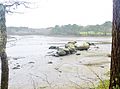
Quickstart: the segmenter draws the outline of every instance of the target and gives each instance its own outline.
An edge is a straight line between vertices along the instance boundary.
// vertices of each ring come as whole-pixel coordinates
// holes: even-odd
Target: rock
[[[61,69],[60,71],[59,68],[53,68],[56,70],[61,73],[62,73]]]
[[[102,68],[104,68],[104,66],[99,66]]]
[[[55,70],[59,70],[59,68],[54,68]]]
[[[52,64],[54,62],[50,61],[49,60],[48,64]]]
[[[107,54],[107,57],[111,57],[111,54]]]
[[[67,48],[63,48],[63,49],[66,53],[66,55],[70,54],[70,50]]]
[[[76,53],[76,48],[69,48],[70,52],[70,54],[72,54]]]
[[[70,54],[72,54],[76,52],[76,50],[75,43],[77,42],[68,42],[65,46],[65,48],[69,49]]]
[[[55,54],[52,56],[59,57],[59,54],[55,53],[57,54]]]
[[[81,51],[86,50],[90,49],[88,48],[90,47],[86,47],[78,46],[80,47],[76,47],[76,49]]]
[[[60,47],[54,46],[50,46],[49,49],[58,49]]]
[[[18,58],[13,58],[14,60],[18,60]]]
[[[20,67],[20,65],[15,66],[18,67]]]
[[[78,49],[79,50],[88,50],[90,47],[90,45],[95,45],[92,43],[85,42],[81,44],[83,45],[76,45],[77,42],[75,41],[72,41],[68,42],[66,45],[65,43],[65,48],[61,48],[54,46],[50,46],[49,49],[57,49],[57,52],[55,53],[51,52],[54,53],[50,55],[52,56],[59,57],[59,56],[63,56],[76,53]],[[80,55],[80,53],[75,54],[78,55]],[[55,52],[55,51],[54,50],[54,52]]]
[[[36,63],[34,62],[27,62],[30,64]]]
[[[60,56],[65,56],[66,54],[67,53],[63,50],[65,49],[60,48],[56,53]]]
[[[11,68],[14,69],[20,69],[20,65],[16,65],[18,66]]]
[[[95,43],[86,42],[90,45],[94,45],[95,47]]]
[[[86,42],[85,42],[81,44],[77,44],[75,45],[76,49],[76,50],[80,50],[80,51],[84,50],[88,50],[90,47],[90,45]]]
[[[74,41],[70,41],[66,44],[76,44],[78,42]]]
[[[80,53],[76,53],[76,55],[82,55]]]
[[[69,42],[66,44],[65,43],[65,48],[75,48],[75,43]]]
[[[21,69],[18,67],[14,67],[11,69]]]
[[[98,48],[96,49],[100,48],[97,46],[93,48]]]

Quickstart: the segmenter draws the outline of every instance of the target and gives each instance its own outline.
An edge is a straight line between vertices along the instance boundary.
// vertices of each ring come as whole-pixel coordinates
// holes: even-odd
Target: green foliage
[[[109,89],[109,80],[104,80],[103,82],[101,81],[99,82],[99,85],[95,89]],[[105,84],[103,85],[103,83]],[[104,86],[105,85],[105,86]]]
[[[110,21],[108,21],[100,25],[94,25],[82,26],[75,24],[62,25],[62,26],[57,25],[54,27],[44,28],[34,29],[36,28],[21,27],[7,27],[7,34],[10,35],[61,35],[66,36],[70,35],[71,37],[71,35],[76,36],[111,36],[112,24]]]
[[[106,36],[111,35],[112,23],[109,21],[106,22],[100,25],[95,25],[81,26],[75,24],[71,25],[71,24],[61,26],[57,25],[54,27],[53,28],[51,31],[51,34],[58,35],[72,35],[87,36],[97,36],[95,35],[99,36],[98,35],[102,36]]]
[[[113,86],[113,89],[120,89],[119,85],[115,85],[117,86]]]
[[[75,24],[72,25],[70,24],[66,25],[60,26],[57,25],[53,28],[51,32],[52,34],[61,35],[78,35],[79,33],[79,29],[82,28],[82,27]]]

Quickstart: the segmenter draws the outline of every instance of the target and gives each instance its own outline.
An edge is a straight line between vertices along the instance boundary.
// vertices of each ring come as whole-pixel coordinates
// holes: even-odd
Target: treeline
[[[22,27],[7,27],[7,34],[10,35],[49,35],[50,33],[51,28],[42,28],[38,29],[34,28]]]
[[[100,25],[95,25],[81,26],[75,24],[71,25],[71,24],[59,26],[60,25],[56,25],[53,29],[52,27],[51,34],[56,35],[69,35],[84,36],[110,36],[111,34],[112,23],[109,21],[106,22]]]
[[[106,22],[100,25],[94,25],[82,26],[75,24],[62,25],[62,26],[57,25],[54,27],[44,28],[34,29],[36,28],[21,27],[7,27],[7,34],[10,35],[53,35],[51,36],[55,35],[56,36],[58,35],[69,36],[67,35],[72,36],[111,36],[111,33],[112,23],[109,21]]]

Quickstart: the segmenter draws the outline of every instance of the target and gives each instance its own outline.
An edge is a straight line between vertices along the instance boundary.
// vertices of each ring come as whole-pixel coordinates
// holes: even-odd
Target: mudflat
[[[10,89],[61,89],[74,89],[78,88],[82,89],[88,89],[91,87],[97,86],[96,85],[100,79],[104,80],[109,78],[110,77],[105,74],[109,71],[110,65],[110,57],[108,57],[108,53],[109,55],[111,51],[111,37],[59,37],[39,36],[31,35],[29,36],[11,36],[11,37],[8,41],[7,48],[7,52],[9,63],[10,72],[9,85]],[[67,42],[72,40],[74,40],[79,43],[84,41],[93,42],[97,45],[95,46],[91,46],[88,51],[77,51],[77,53],[65,56],[58,57],[50,56],[48,55],[51,53],[56,51],[54,50],[49,49],[50,46],[64,46]]]

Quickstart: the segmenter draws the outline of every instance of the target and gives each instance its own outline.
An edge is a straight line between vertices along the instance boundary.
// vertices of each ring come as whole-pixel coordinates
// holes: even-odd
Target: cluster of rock
[[[84,50],[88,50],[90,47],[90,45],[95,45],[92,43],[86,42],[82,43],[82,45],[76,43],[78,42],[75,41],[70,41],[72,42],[68,42],[67,45],[66,43],[64,48],[62,48],[54,46],[49,47],[49,49],[56,49],[57,50],[56,53],[52,54],[52,56],[59,57],[59,56],[63,56],[76,53],[78,49],[79,50],[81,51]]]

